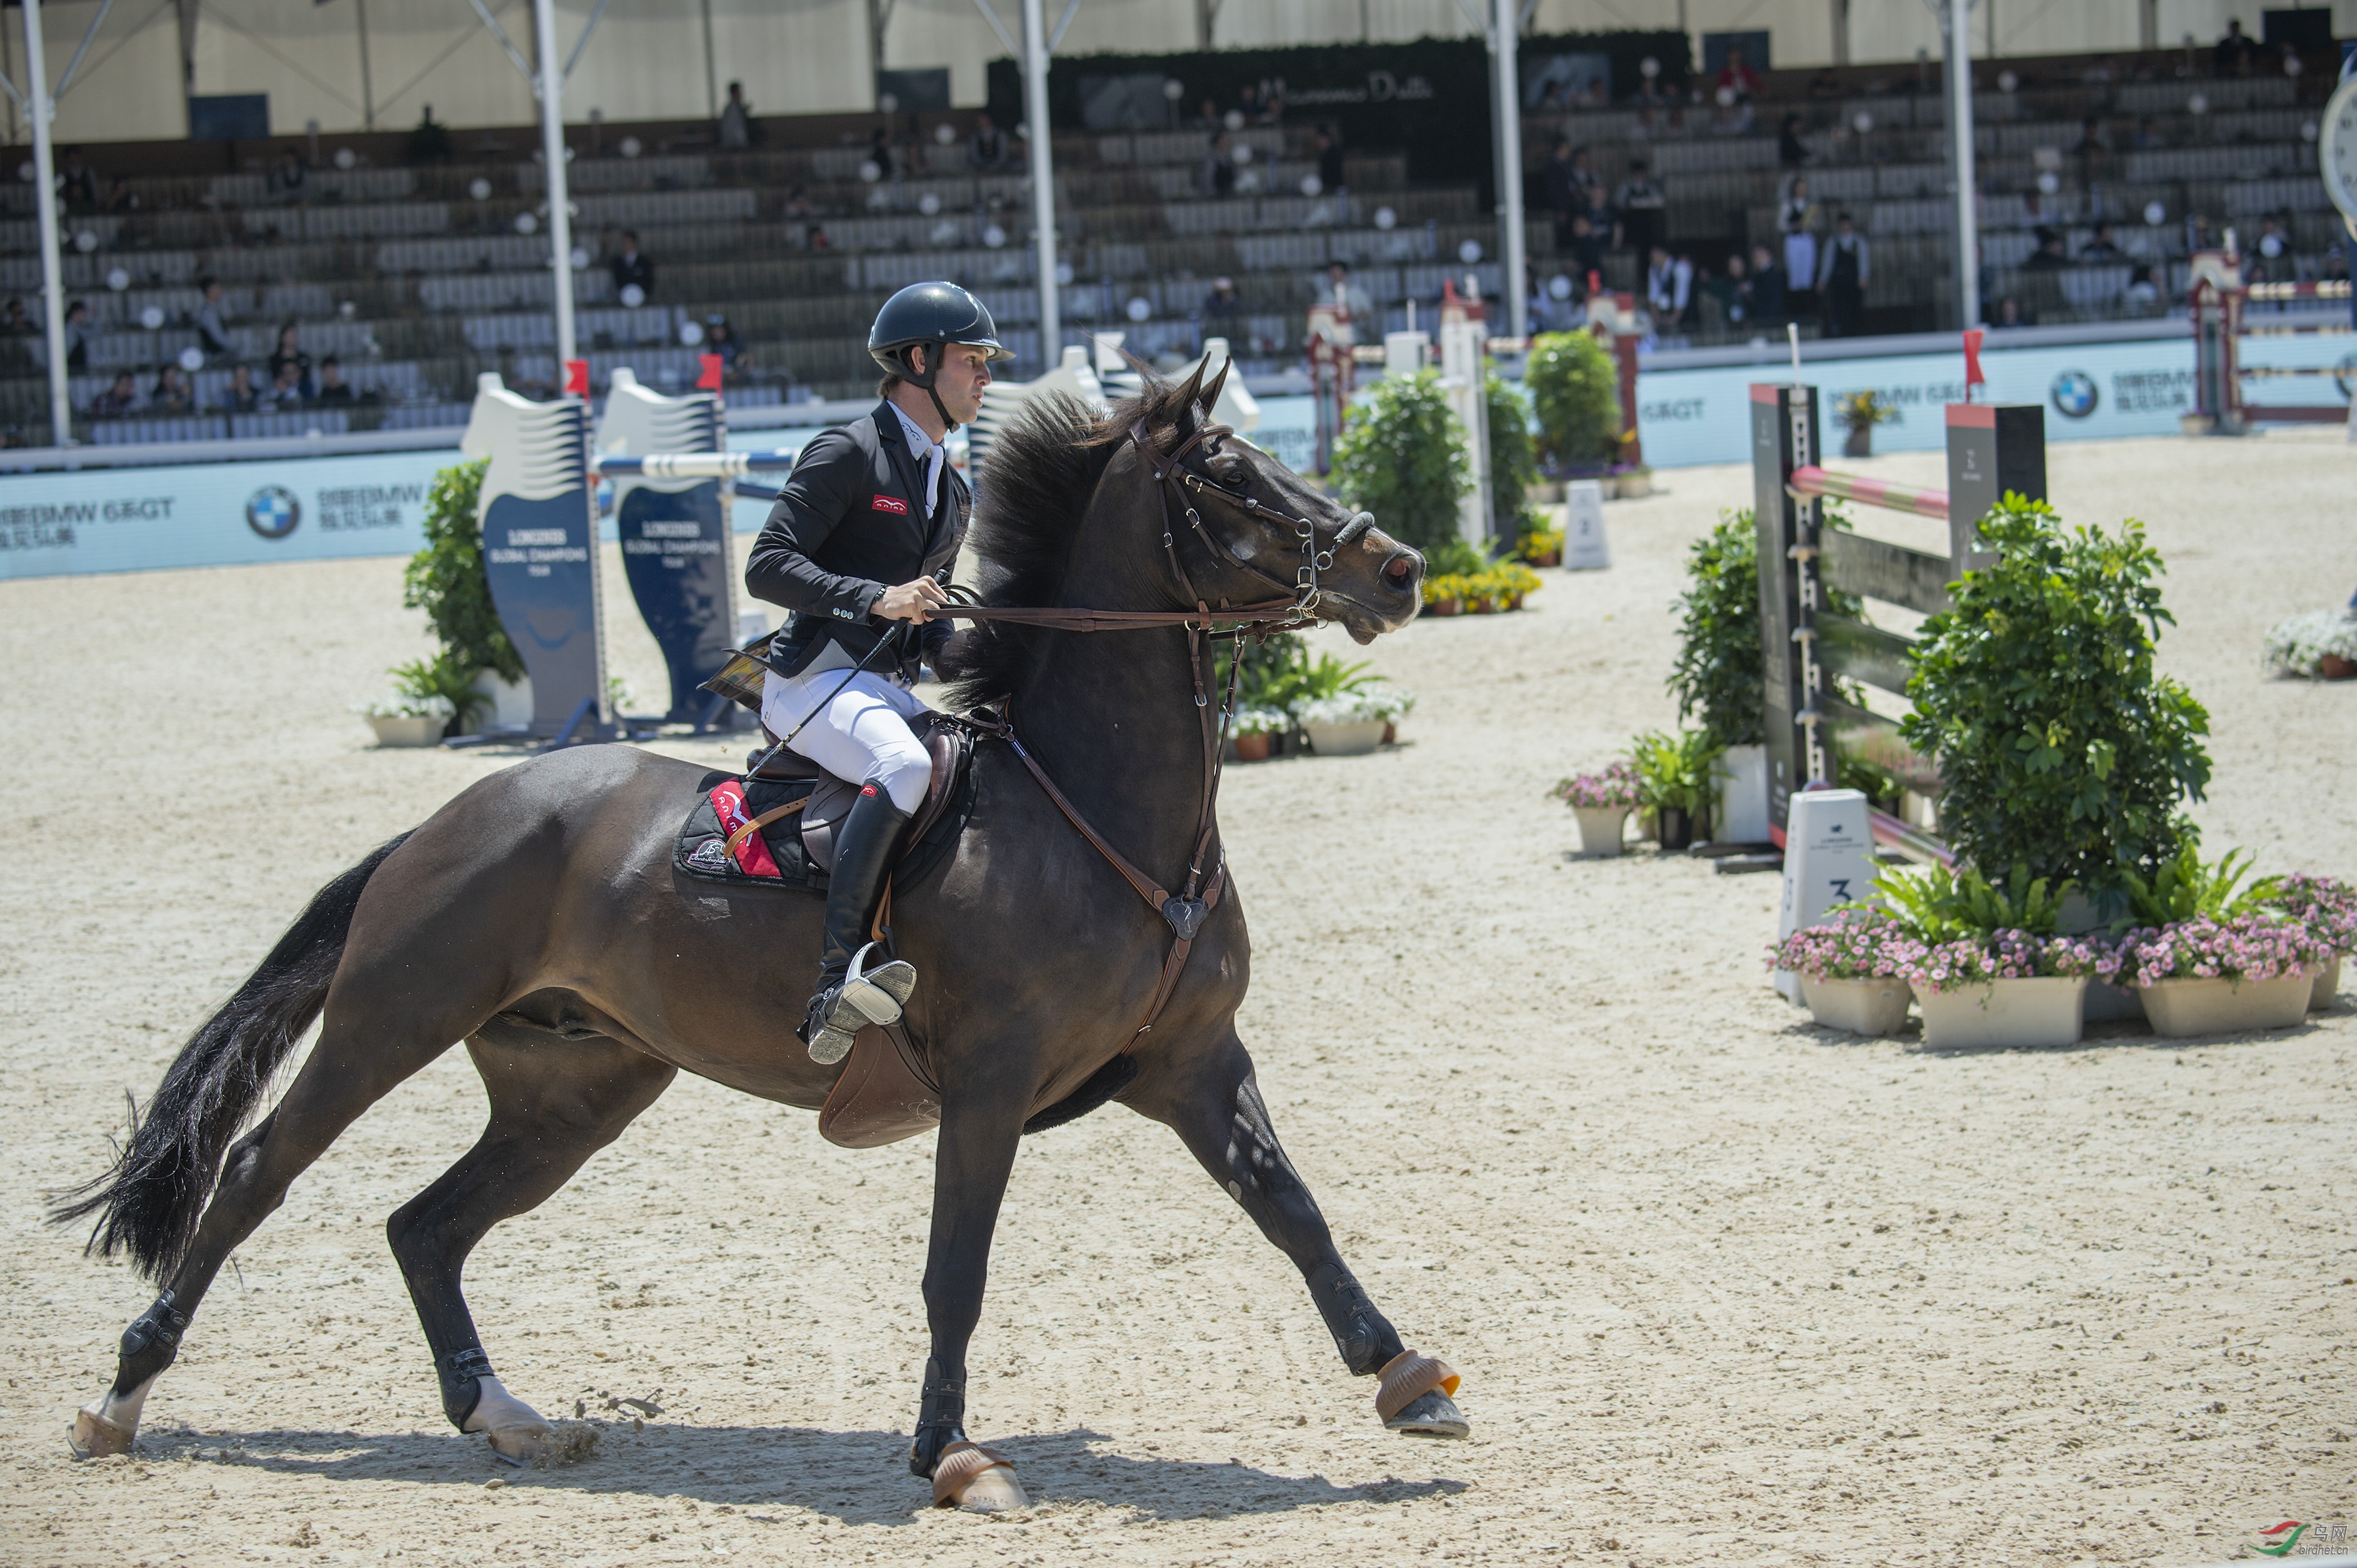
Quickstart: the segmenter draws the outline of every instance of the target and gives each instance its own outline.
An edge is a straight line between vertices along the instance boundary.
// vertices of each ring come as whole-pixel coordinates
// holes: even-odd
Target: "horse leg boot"
[[[1377,1414],[1390,1431],[1434,1436],[1467,1436],[1469,1427],[1450,1397],[1458,1386],[1458,1375],[1442,1361],[1409,1350],[1340,1258],[1322,1213],[1276,1139],[1247,1052],[1232,1030],[1222,1041],[1177,1058],[1158,1057],[1143,1064],[1140,1078],[1121,1097],[1131,1108],[1173,1127],[1201,1164],[1302,1273],[1316,1305],[1351,1374],[1378,1377]]]
[[[814,1063],[830,1064],[843,1060],[860,1027],[896,1023],[917,982],[916,971],[904,961],[891,960],[869,968],[876,945],[867,940],[909,815],[899,810],[884,789],[872,782],[863,787],[838,831],[823,920],[821,964],[817,985],[800,1034]]]

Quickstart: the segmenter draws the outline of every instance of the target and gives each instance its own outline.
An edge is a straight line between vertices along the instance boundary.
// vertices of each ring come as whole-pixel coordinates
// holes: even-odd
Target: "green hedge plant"
[[[1618,371],[1610,358],[1588,332],[1542,334],[1532,341],[1524,379],[1534,404],[1542,445],[1549,464],[1558,472],[1608,466],[1620,450],[1622,435]]]
[[[2196,834],[2179,804],[2201,799],[2210,776],[2207,713],[2181,684],[2154,669],[2158,628],[2174,621],[2160,603],[2161,560],[2133,520],[2115,537],[2092,528],[2066,529],[2048,505],[2010,494],[1978,524],[1982,542],[2000,553],[1994,564],[1968,573],[1953,585],[1952,607],[1923,623],[1906,693],[1914,706],[1900,733],[1918,754],[1934,759],[1943,782],[1940,821],[1953,847],[1971,864],[2060,884],[2074,879],[2100,902],[2116,902],[2131,876],[2149,880]]]
[[[489,668],[509,682],[522,681],[526,668],[503,628],[490,594],[482,550],[479,515],[479,489],[490,459],[463,462],[437,473],[427,496],[424,525],[426,546],[409,561],[404,575],[404,606],[424,610],[442,650],[435,662],[446,671],[463,671],[470,687],[476,671]]]
[[[1464,427],[1453,411],[1435,372],[1426,371],[1405,376],[1385,376],[1353,404],[1334,447],[1331,480],[1344,502],[1373,513],[1380,527],[1401,542],[1427,552],[1458,537],[1458,501],[1474,482]]]
[[[1531,407],[1521,391],[1492,371],[1485,377],[1486,414],[1493,511],[1498,536],[1520,542],[1525,535],[1544,530],[1544,522],[1528,494],[1538,482],[1537,445],[1530,427]]]

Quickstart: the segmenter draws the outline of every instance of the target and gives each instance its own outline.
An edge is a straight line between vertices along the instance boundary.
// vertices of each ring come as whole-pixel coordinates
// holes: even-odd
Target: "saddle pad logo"
[[[907,516],[909,510],[908,502],[899,499],[879,494],[873,497],[870,510]]]

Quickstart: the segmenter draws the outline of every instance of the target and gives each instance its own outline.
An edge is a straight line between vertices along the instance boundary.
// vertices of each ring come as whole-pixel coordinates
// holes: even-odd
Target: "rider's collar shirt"
[[[904,431],[912,456],[926,467],[924,512],[929,518],[936,509],[941,474],[946,462],[945,446],[932,442],[920,425],[898,404],[888,401]]]

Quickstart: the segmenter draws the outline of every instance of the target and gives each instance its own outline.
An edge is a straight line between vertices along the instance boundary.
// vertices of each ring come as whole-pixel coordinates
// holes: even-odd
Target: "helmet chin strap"
[[[929,349],[935,362],[920,378],[913,371],[904,378],[926,392],[945,426],[944,436],[959,428],[960,422],[951,416],[935,386],[940,362],[945,359],[949,345],[944,341],[927,345],[911,345],[910,352],[920,347]]]

